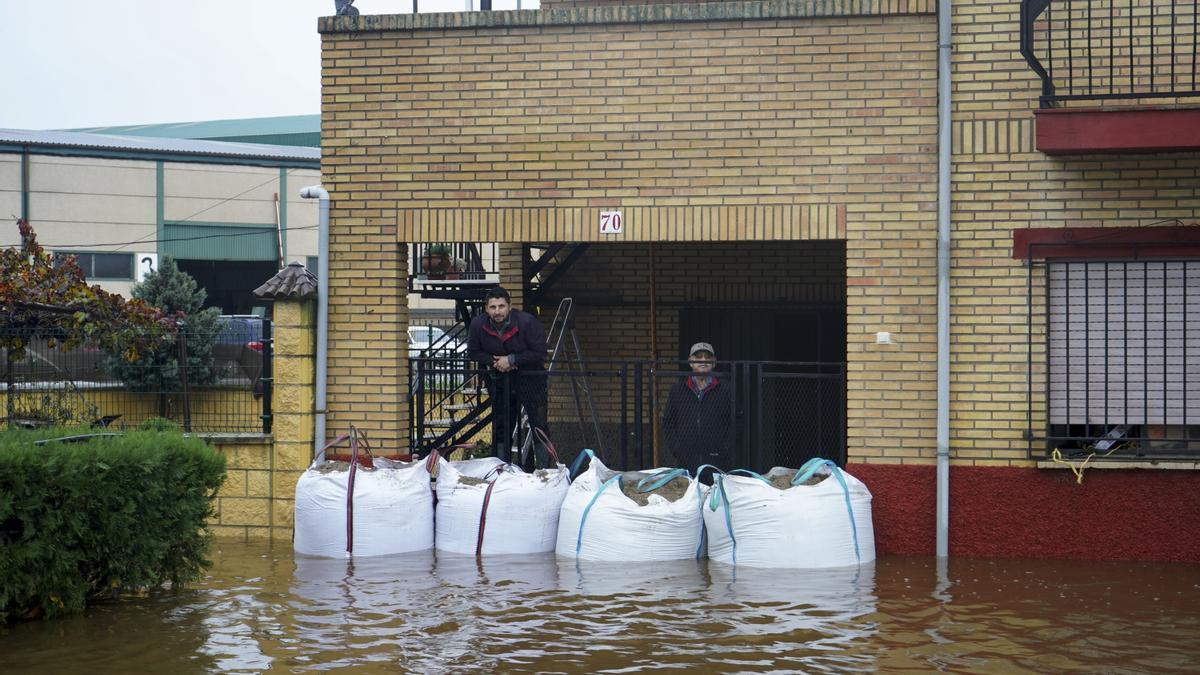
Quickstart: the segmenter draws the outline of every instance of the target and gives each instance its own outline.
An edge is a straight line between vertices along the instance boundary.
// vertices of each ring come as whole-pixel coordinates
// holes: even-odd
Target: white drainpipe
[[[937,252],[937,398],[936,425],[936,554],[938,558],[948,558],[949,530],[949,474],[950,454],[949,445],[950,333],[950,262],[951,238],[951,0],[938,0],[937,8],[938,22],[938,168],[937,211],[938,229]]]
[[[324,445],[326,440],[326,399],[328,336],[329,250],[329,193],[319,185],[303,188],[300,193],[301,198],[319,200],[318,272],[317,343],[316,347],[314,457]]]

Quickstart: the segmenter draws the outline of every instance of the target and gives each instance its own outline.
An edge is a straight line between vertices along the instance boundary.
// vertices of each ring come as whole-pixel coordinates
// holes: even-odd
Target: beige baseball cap
[[[691,346],[689,353],[689,357],[694,355],[699,352],[707,352],[711,354],[715,357],[715,351],[710,343],[704,342],[697,342]]]

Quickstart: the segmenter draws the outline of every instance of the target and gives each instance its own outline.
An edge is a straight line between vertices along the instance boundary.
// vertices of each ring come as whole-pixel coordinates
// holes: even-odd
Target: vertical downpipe
[[[301,189],[300,196],[306,199],[319,198],[318,277],[318,298],[315,390],[314,458],[325,444],[326,433],[328,324],[329,265],[329,193],[320,186],[314,186]]]
[[[937,211],[938,229],[937,252],[937,400],[936,423],[936,554],[939,559],[948,558],[949,528],[949,466],[950,460],[949,437],[950,339],[950,257],[951,233],[951,0],[938,0],[938,176]]]

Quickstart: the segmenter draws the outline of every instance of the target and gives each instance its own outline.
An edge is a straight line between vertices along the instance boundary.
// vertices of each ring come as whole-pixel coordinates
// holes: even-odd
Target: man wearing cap
[[[711,464],[724,470],[731,470],[733,461],[733,407],[732,388],[714,375],[715,353],[711,344],[699,341],[689,349],[689,364],[692,372],[673,386],[669,395],[663,421],[664,434],[669,448],[681,467],[694,471],[703,464]]]

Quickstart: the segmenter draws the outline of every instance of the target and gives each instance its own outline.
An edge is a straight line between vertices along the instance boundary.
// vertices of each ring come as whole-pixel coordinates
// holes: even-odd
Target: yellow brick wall
[[[315,301],[302,301],[276,301],[273,310],[275,342],[274,374],[273,439],[271,462],[271,522],[274,537],[290,539],[293,521],[295,487],[300,476],[312,461],[314,449]]]
[[[209,442],[226,457],[226,480],[217,497],[216,517],[210,522],[210,528],[217,537],[245,539],[265,539],[280,535],[273,533],[272,486],[272,439],[268,434],[256,437],[244,436],[209,437]],[[290,528],[286,531],[290,539]]]
[[[328,377],[327,384],[327,430],[330,438],[347,431],[352,424],[365,431],[375,447],[386,455],[406,446],[408,425],[405,398],[407,394],[407,250],[396,241],[396,207],[385,196],[394,183],[372,173],[380,165],[360,165],[361,156],[337,144],[322,155],[323,170],[331,195],[330,272]],[[330,129],[339,123],[326,114],[322,116],[323,138],[335,138],[354,131]]]
[[[513,306],[520,308],[525,306],[524,289],[525,278],[523,261],[525,254],[523,245],[518,243],[498,244],[498,254],[499,284],[509,292]]]
[[[1028,465],[1029,443],[1022,438],[1029,425],[1027,268],[1012,257],[1012,230],[1033,227],[1141,227],[1171,218],[1194,224],[1200,214],[1200,156],[1196,153],[1111,156],[1047,156],[1034,149],[1034,110],[1038,105],[1040,82],[1017,52],[1019,2],[971,0],[954,4],[954,166],[953,199],[951,444],[956,461],[963,464]],[[1040,336],[1038,325],[1045,312],[1035,278],[1034,309],[1034,432],[1044,433]]]
[[[403,364],[391,361],[384,345],[357,339],[358,330],[385,337],[404,316],[396,241],[448,239],[522,242],[595,240],[597,212],[613,208],[630,212],[626,240],[845,240],[851,458],[931,459],[933,455],[936,31],[931,2],[823,2],[773,1],[644,8],[613,7],[473,15],[363,17],[323,19],[323,175],[334,197],[333,303],[336,328],[331,393],[339,420],[363,401],[402,418]],[[891,330],[897,342],[884,348],[873,345],[876,330]],[[376,316],[362,316],[364,306],[378,308]]]
[[[294,498],[296,482],[312,461],[314,438],[315,301],[276,300],[273,310],[274,359],[273,364],[274,389],[272,435],[246,435],[214,434],[206,439],[225,455],[227,462],[227,479],[218,496],[218,513],[210,525],[217,536],[247,539],[272,538],[290,542],[294,517]]]

